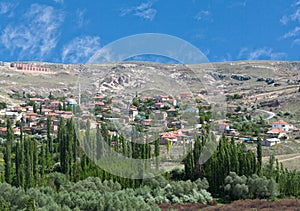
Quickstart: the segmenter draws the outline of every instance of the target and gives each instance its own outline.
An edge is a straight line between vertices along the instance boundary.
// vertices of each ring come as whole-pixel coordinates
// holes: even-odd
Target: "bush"
[[[236,80],[243,81],[249,80],[252,78],[250,76],[246,75],[233,74],[232,73],[231,78]]]
[[[248,192],[249,192],[247,184],[246,186],[247,178],[246,176],[239,176],[234,172],[230,172],[230,174],[225,178],[225,182],[224,187],[225,194],[231,197],[231,199],[246,199],[248,196]]]

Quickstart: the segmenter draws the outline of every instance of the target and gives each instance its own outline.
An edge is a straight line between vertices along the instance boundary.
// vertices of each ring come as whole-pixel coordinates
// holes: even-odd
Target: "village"
[[[47,121],[51,121],[51,132],[54,136],[57,132],[60,118],[68,119],[73,118],[77,121],[85,122],[90,121],[91,128],[95,129],[97,125],[105,123],[109,125],[109,132],[110,136],[116,136],[120,133],[125,132],[125,128],[141,128],[137,129],[152,134],[151,131],[159,131],[160,144],[164,145],[168,144],[173,145],[182,145],[193,141],[195,132],[199,136],[201,136],[201,130],[203,125],[212,120],[203,121],[199,120],[199,110],[196,108],[187,108],[183,111],[180,106],[180,102],[192,100],[192,93],[186,92],[175,98],[166,95],[134,97],[132,103],[124,104],[124,96],[118,96],[118,98],[113,98],[109,96],[97,94],[92,98],[91,102],[79,104],[80,99],[71,97],[54,99],[51,95],[45,98],[37,97],[25,98],[23,103],[16,105],[7,105],[7,107],[0,110],[0,136],[5,136],[7,129],[5,126],[5,119],[9,118],[13,124],[13,131],[15,135],[20,135],[20,124],[23,123],[23,131],[27,134],[31,135],[38,134],[44,137],[47,133]],[[294,125],[282,120],[279,120],[268,123],[269,130],[264,134],[260,134],[263,146],[270,147],[288,140],[290,133],[299,131]],[[220,135],[224,134],[229,137],[233,137],[238,141],[248,143],[252,143],[257,140],[257,137],[243,134],[234,125],[234,121],[227,119],[222,120],[217,120],[219,127],[217,133]],[[183,117],[183,113],[188,113],[196,120],[188,123]],[[206,110],[200,112],[206,113]]]

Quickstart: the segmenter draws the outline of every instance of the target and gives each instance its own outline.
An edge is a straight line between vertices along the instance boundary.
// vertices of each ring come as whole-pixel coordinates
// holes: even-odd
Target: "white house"
[[[278,120],[280,121],[274,122],[272,124],[272,129],[278,129],[286,131],[289,131],[294,129],[294,125],[288,123],[282,120]]]
[[[277,144],[280,143],[280,139],[276,138],[272,138],[268,139],[264,139],[262,142],[262,145],[265,146],[272,146]]]
[[[136,107],[134,106],[132,106],[129,111],[129,115],[132,120],[138,115],[138,111]]]

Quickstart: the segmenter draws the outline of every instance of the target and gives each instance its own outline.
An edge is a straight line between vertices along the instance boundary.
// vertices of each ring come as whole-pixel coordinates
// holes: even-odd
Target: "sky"
[[[24,0],[0,0],[0,61],[40,61],[60,63],[85,63],[101,48],[119,39],[137,34],[148,33],[159,33],[174,36],[184,40],[195,46],[205,54],[209,61],[214,62],[245,60],[300,60],[300,0],[206,0],[126,0],[42,0],[38,1]]]

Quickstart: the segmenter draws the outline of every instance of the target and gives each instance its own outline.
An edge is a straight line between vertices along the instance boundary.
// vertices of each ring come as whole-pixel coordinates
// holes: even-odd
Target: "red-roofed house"
[[[275,128],[270,130],[266,133],[270,134],[274,134],[285,133],[286,131],[279,128]]]
[[[181,130],[177,130],[175,131],[165,132],[160,134],[160,143],[162,144],[166,144],[168,140],[172,143],[171,144],[177,143],[182,140],[185,136],[182,132]]]
[[[185,98],[188,99],[186,98],[191,98],[192,97],[192,93],[190,92],[182,92],[181,91],[180,96],[181,99]]]
[[[152,126],[152,120],[150,119],[145,119],[141,121],[141,124],[144,126]]]
[[[272,129],[280,129],[285,131],[289,131],[294,129],[294,125],[288,123],[282,120],[278,120],[280,121],[274,122],[272,124]]]
[[[62,107],[62,102],[58,101],[53,101],[50,103],[51,109],[58,109],[59,107],[59,103]]]
[[[155,104],[155,108],[158,109],[164,108],[164,103],[160,102],[156,103]]]
[[[138,112],[137,107],[133,106],[129,109],[129,117],[133,120],[138,114]]]

